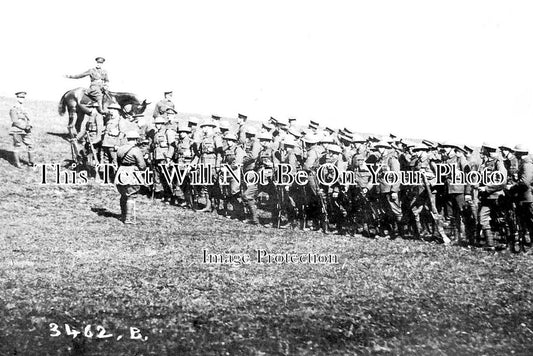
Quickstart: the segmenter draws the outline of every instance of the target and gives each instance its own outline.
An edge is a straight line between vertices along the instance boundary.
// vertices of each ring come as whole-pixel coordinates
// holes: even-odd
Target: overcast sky
[[[484,140],[527,144],[533,141],[533,2],[525,1],[189,1],[22,1],[3,2],[0,25],[3,52],[0,61],[0,95],[11,96],[15,90],[28,90],[30,99],[48,99],[57,101],[66,90],[79,86],[88,86],[89,79],[74,80],[63,78],[64,74],[78,74],[94,65],[94,56],[105,56],[111,90],[135,92],[154,101],[160,99],[164,90],[173,90],[178,111],[234,116],[241,111],[254,119],[295,116],[302,122],[311,119],[337,127],[347,126],[362,132],[393,133],[404,136],[480,144]]]

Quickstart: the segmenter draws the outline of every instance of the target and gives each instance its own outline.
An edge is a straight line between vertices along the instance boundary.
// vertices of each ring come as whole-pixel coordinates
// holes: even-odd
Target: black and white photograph
[[[528,1],[428,1],[288,0],[110,1],[22,0],[2,3],[0,83],[0,356],[346,355],[533,355],[533,3]]]

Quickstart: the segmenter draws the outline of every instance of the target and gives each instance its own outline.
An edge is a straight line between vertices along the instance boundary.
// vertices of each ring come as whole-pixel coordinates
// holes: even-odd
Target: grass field
[[[119,222],[119,196],[114,187],[93,183],[75,186],[40,185],[39,169],[16,169],[8,162],[11,148],[8,111],[14,100],[0,98],[0,181],[2,185],[0,192],[0,355],[302,355],[327,354],[522,355],[533,354],[532,256],[487,252],[409,240],[375,239],[255,227],[209,214],[198,213],[140,199],[137,207],[140,224],[128,227]],[[66,118],[57,116],[55,103],[30,101],[27,105],[34,114],[34,131],[39,162],[60,163],[70,155],[69,145],[57,134],[66,133]],[[252,264],[215,265],[203,263],[203,249],[213,253],[253,253],[257,249],[278,252],[337,254],[339,264]],[[146,340],[131,340],[129,327],[138,328]],[[74,338],[65,334],[65,323],[82,333]],[[112,337],[103,339],[95,338],[102,325]],[[51,322],[57,324],[60,335],[52,338]],[[92,337],[82,335],[87,325],[91,327]]]

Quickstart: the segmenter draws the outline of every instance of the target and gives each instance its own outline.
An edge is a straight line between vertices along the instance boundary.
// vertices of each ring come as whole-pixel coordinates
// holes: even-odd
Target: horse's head
[[[142,114],[150,103],[145,99],[139,104],[133,105],[132,111],[133,110],[135,114]]]

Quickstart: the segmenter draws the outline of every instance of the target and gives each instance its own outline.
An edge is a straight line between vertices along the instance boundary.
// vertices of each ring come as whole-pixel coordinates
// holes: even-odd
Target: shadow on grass
[[[121,214],[111,212],[105,208],[97,208],[93,207],[92,209],[91,207],[91,211],[95,213],[99,216],[114,218],[118,220],[121,220]]]
[[[0,158],[5,160],[9,163],[14,166],[13,151],[9,150],[0,149]]]
[[[71,137],[69,133],[61,133],[51,132],[47,132],[48,135],[50,135],[54,136],[59,137],[66,141],[70,141],[70,137]]]

